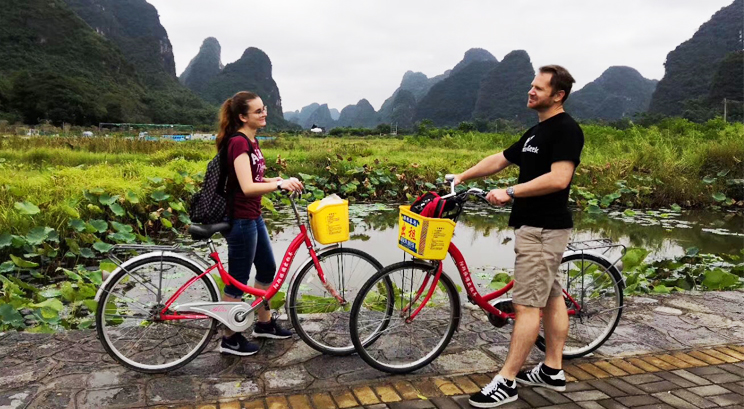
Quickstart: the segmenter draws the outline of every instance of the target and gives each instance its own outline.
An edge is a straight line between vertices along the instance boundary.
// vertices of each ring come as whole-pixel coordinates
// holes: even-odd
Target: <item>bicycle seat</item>
[[[203,240],[210,239],[214,234],[219,232],[224,235],[230,231],[231,227],[230,223],[222,222],[223,223],[209,224],[193,224],[189,227],[188,232],[194,240]]]

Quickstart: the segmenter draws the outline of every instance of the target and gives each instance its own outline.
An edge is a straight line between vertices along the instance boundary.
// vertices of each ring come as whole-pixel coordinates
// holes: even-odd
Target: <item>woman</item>
[[[227,148],[228,192],[235,192],[229,210],[232,220],[232,229],[227,236],[229,273],[243,284],[247,284],[252,264],[256,266],[255,288],[266,290],[273,281],[276,267],[267,229],[261,216],[261,195],[277,190],[300,191],[303,187],[298,180],[283,180],[279,177],[264,179],[265,161],[256,138],[257,130],[266,126],[267,108],[256,94],[243,91],[226,100],[221,107],[217,149]],[[278,325],[267,307],[258,309],[258,321],[254,328],[253,337],[283,339],[291,337],[291,333]],[[258,346],[247,341],[242,334],[225,329],[220,348],[220,353],[244,356],[252,355],[258,352]],[[224,288],[223,301],[240,302],[244,292],[234,286],[229,285]]]

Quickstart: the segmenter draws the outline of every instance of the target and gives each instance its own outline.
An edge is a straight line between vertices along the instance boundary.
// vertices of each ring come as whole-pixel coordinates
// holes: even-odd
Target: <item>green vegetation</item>
[[[44,323],[40,328],[86,328],[94,290],[103,270],[111,270],[113,265],[98,262],[114,243],[173,241],[190,221],[187,212],[190,195],[197,190],[207,163],[215,154],[213,144],[204,142],[143,141],[118,137],[102,138],[26,137],[10,136],[0,138],[0,296],[5,304],[0,311],[0,330]],[[744,204],[744,170],[740,163],[744,155],[744,124],[725,124],[719,120],[697,125],[683,120],[671,120],[650,128],[633,127],[623,130],[598,126],[584,126],[587,144],[572,196],[576,205],[586,210],[586,216],[612,206],[630,218],[637,208],[667,206],[677,210],[686,207],[741,209]],[[514,134],[492,134],[428,129],[420,135],[400,137],[318,138],[280,135],[276,141],[262,143],[269,175],[298,176],[306,183],[308,201],[336,192],[354,201],[381,202],[407,201],[426,190],[441,190],[443,173],[463,171],[488,153],[500,151],[519,137]],[[669,290],[695,288],[723,289],[738,285],[730,276],[740,274],[741,268],[733,270],[712,257],[692,255],[686,259],[648,265],[638,272],[636,291],[659,291],[663,284]],[[504,187],[515,182],[516,168],[494,180],[472,182],[484,188]],[[273,210],[272,201],[287,200],[270,194],[264,205]],[[390,223],[382,219],[369,223],[383,225]],[[701,263],[713,268],[698,269]]]

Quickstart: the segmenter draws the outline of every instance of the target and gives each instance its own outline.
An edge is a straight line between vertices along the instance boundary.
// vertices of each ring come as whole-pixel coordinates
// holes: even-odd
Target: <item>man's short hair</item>
[[[552,91],[551,95],[555,95],[558,91],[564,91],[565,94],[561,101],[562,105],[566,101],[571,91],[572,85],[575,81],[569,72],[564,67],[557,65],[547,65],[539,68],[539,73],[552,73],[550,84]]]

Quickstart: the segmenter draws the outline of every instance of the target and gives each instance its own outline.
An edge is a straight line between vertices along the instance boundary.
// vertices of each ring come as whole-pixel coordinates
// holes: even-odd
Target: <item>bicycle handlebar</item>
[[[486,192],[479,188],[471,188],[465,191],[458,193],[456,192],[454,179],[456,175],[454,174],[445,174],[445,181],[450,183],[451,192],[441,198],[445,198],[456,197],[466,201],[468,196],[475,196],[489,204],[486,198]]]

